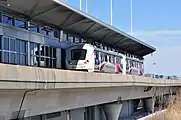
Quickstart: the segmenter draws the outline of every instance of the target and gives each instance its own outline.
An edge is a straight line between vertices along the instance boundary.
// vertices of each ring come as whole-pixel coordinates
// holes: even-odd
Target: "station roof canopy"
[[[17,12],[13,12],[14,14],[16,13],[20,13],[30,19],[35,20],[41,21],[48,24],[57,26],[62,29],[69,32],[75,33],[85,38],[94,40],[105,44],[115,48],[141,57],[156,51],[157,50],[153,47],[127,34],[101,21],[75,8],[65,3],[60,0],[2,0],[1,2],[0,0],[1,9],[5,9],[9,10],[10,9]]]

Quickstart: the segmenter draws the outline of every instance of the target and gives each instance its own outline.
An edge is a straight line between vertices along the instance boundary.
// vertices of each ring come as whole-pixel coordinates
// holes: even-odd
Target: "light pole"
[[[130,25],[131,29],[130,27],[131,33],[132,36],[132,0],[130,0]]]
[[[87,4],[88,1],[87,0],[85,1],[86,3],[86,13],[88,13],[88,2]]]
[[[80,6],[79,5],[80,9],[81,11],[82,9],[82,0],[80,0],[80,4],[79,2]]]
[[[110,24],[112,27],[112,0],[110,0]]]

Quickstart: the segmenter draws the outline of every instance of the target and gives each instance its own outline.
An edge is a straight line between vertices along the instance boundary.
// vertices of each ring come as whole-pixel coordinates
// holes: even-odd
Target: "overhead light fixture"
[[[5,4],[9,7],[10,7],[10,4],[8,3]]]

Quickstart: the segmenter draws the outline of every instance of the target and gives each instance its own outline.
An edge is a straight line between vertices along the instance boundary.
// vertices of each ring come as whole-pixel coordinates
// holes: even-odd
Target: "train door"
[[[94,62],[95,60],[94,67],[94,71],[99,71],[100,59],[100,52],[96,50],[94,52]]]

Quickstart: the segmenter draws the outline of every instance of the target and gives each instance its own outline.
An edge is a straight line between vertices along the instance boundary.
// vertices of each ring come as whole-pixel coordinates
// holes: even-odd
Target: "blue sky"
[[[157,48],[157,51],[151,56],[149,55],[145,57],[145,72],[155,72],[159,74],[172,75],[172,74],[181,75],[181,70],[180,72],[181,64],[180,65],[181,57],[181,15],[180,17],[181,11],[181,7],[180,9],[181,1],[179,0],[132,0],[133,2],[133,35],[142,41],[148,43]],[[113,26],[125,32],[130,33],[130,0],[113,0]],[[88,0],[88,13],[93,16],[109,24],[109,0]],[[63,0],[77,8],[79,8],[79,0]],[[84,12],[85,10],[85,0],[81,0],[83,1],[82,6]],[[153,62],[157,64],[153,67]]]

